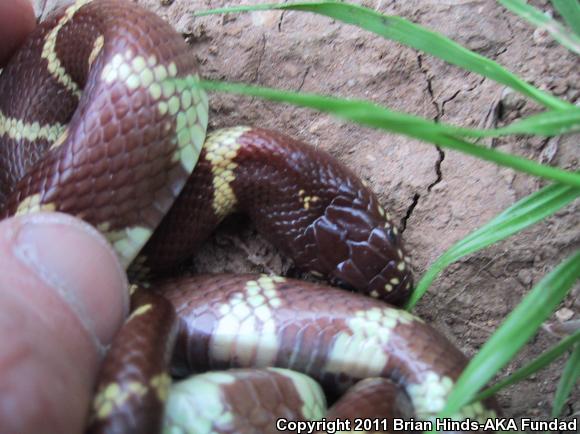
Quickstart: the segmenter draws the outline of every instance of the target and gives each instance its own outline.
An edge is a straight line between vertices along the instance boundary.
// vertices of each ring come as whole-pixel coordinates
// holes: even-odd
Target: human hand
[[[10,1],[0,1],[0,68],[4,65],[15,51],[22,43],[26,37],[35,28],[35,19],[33,10],[29,0],[10,0]]]
[[[105,348],[112,340],[128,310],[127,281],[111,248],[98,232],[87,224],[70,216],[57,213],[40,213],[3,220],[0,226],[0,433],[36,433],[80,434],[85,423],[96,377]]]

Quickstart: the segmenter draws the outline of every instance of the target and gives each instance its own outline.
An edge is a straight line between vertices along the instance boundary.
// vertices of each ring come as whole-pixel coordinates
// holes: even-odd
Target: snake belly
[[[231,371],[191,380],[219,393],[225,384],[238,394],[237,381],[247,385],[248,399],[256,404],[240,423],[241,405],[223,404],[233,393],[213,398],[213,410],[221,408],[222,425],[188,432],[264,432],[275,416],[297,420],[318,418],[325,395],[331,400],[361,379],[372,377],[390,378],[399,389],[394,393],[386,384],[357,385],[331,411],[328,418],[351,417],[357,399],[376,398],[367,415],[379,414],[379,403],[387,394],[404,403],[407,396],[418,418],[431,418],[442,404],[467,360],[444,337],[409,314],[387,306],[384,302],[401,303],[413,289],[410,261],[391,217],[365,183],[329,155],[274,131],[250,127],[236,127],[214,132],[205,140],[208,112],[207,97],[199,87],[196,65],[186,43],[166,22],[144,9],[125,0],[78,0],[42,23],[0,75],[0,218],[40,211],[62,211],[89,221],[111,242],[121,262],[135,281],[170,273],[193,253],[227,214],[240,211],[249,215],[260,233],[304,271],[370,297],[282,278],[239,276],[157,281],[157,295],[135,293],[133,311],[105,360],[91,419],[90,432],[158,432],[164,410],[168,420],[177,420],[171,405],[165,408],[171,381],[167,373],[173,355],[173,374],[210,369],[279,367],[259,372]],[[494,410],[474,403],[459,417],[486,417]],[[310,379],[285,368],[300,371],[318,380],[325,392]],[[287,391],[274,398],[271,391]]]

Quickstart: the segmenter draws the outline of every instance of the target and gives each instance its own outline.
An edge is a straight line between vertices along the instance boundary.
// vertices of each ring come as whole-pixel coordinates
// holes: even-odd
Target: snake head
[[[362,200],[353,200],[339,195],[326,207],[324,214],[313,222],[307,231],[316,244],[317,259],[309,263],[306,268],[311,268],[328,277],[331,283],[394,304],[402,304],[410,295],[413,285],[413,280],[409,257],[406,253],[399,233],[388,214],[380,206],[373,195]]]

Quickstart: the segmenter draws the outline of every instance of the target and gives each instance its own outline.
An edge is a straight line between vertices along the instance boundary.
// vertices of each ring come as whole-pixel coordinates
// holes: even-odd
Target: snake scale
[[[117,0],[78,0],[42,22],[0,75],[0,217],[43,211],[58,211],[75,215],[94,225],[111,243],[132,280],[132,312],[105,358],[88,425],[89,433],[243,433],[276,432],[275,420],[302,421],[397,417],[434,418],[468,360],[445,337],[419,319],[388,304],[404,302],[412,289],[410,261],[393,221],[364,182],[327,154],[276,132],[252,127],[234,127],[205,134],[208,118],[208,99],[200,87],[195,61],[183,39],[162,19],[133,3]],[[169,276],[232,211],[248,214],[262,235],[294,261],[297,267],[348,291],[276,276]],[[493,417],[498,410],[493,400],[464,407],[456,419]],[[325,413],[326,401],[335,404]]]

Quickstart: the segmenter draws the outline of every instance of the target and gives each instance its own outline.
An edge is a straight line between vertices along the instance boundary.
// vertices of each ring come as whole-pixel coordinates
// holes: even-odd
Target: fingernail
[[[18,222],[18,226],[13,247],[14,255],[47,286],[54,290],[72,311],[98,347],[107,346],[112,340],[120,322],[125,316],[128,310],[128,286],[124,271],[120,267],[114,253],[104,238],[91,226],[68,215],[56,213],[39,213],[21,217]]]

